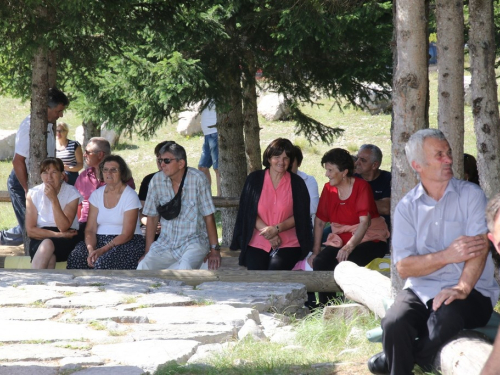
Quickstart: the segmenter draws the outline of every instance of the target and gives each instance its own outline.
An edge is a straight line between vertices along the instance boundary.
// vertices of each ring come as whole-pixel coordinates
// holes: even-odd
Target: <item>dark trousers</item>
[[[401,291],[383,319],[381,324],[383,329],[383,346],[389,366],[392,375],[400,375],[413,374],[414,364],[418,364],[424,371],[431,371],[436,354],[441,347],[463,329],[472,329],[486,325],[491,316],[492,310],[491,299],[483,295],[474,289],[465,300],[456,300],[448,305],[443,305],[436,311],[432,310],[432,300],[428,301],[427,305],[421,302],[411,289]]]
[[[22,186],[19,182],[13,170],[12,169],[7,181],[7,186],[16,218],[18,222],[18,226],[1,232],[2,245],[8,245],[15,246],[23,244],[23,233],[25,226],[26,197]]]
[[[247,270],[291,270],[300,259],[301,261],[301,247],[284,248],[280,248],[278,252],[271,258],[270,253],[258,248],[247,246],[246,259]]]
[[[387,243],[382,241],[375,242],[371,241],[367,241],[360,244],[350,253],[347,260],[353,262],[359,266],[363,267],[370,263],[374,258],[382,258],[387,253],[388,247]],[[316,256],[313,262],[313,271],[333,271],[338,264],[338,262],[336,258],[340,248],[329,246],[327,246]],[[326,304],[328,300],[333,299],[336,295],[330,293],[319,292],[319,302],[322,304]]]

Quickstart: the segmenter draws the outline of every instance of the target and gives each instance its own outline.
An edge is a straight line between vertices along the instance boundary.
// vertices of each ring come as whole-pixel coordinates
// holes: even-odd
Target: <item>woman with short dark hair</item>
[[[241,249],[239,264],[246,267],[250,270],[291,270],[299,260],[304,259],[311,249],[312,243],[311,223],[309,213],[309,194],[303,179],[290,171],[295,157],[294,152],[294,147],[288,139],[278,138],[271,142],[263,154],[263,164],[266,169],[253,172],[247,177],[240,199],[240,204],[232,241],[230,248],[234,250]]]
[[[55,269],[56,262],[65,261],[77,242],[78,221],[76,217],[77,208],[82,198],[77,189],[63,181],[64,166],[62,160],[51,157],[43,160],[40,166],[40,172],[43,183],[29,190],[26,201],[26,226],[27,234],[30,239],[29,251],[32,261],[32,269]]]
[[[119,155],[109,155],[100,163],[99,170],[105,184],[93,192],[89,199],[90,208],[85,232],[84,241],[78,243],[68,259],[67,269],[77,268],[82,269],[136,269],[139,260],[145,253],[145,241],[140,229],[138,217],[141,204],[136,192],[125,183],[132,177],[130,171],[125,161]]]
[[[332,271],[339,262],[349,260],[361,266],[365,266],[376,258],[383,257],[388,250],[387,239],[389,235],[388,229],[384,219],[379,215],[370,185],[364,180],[353,176],[354,163],[350,153],[346,149],[336,148],[325,153],[321,162],[326,171],[325,176],[330,180],[325,185],[320,197],[314,225],[314,240],[313,253],[308,259],[309,264],[316,270],[325,271]],[[327,222],[331,223],[332,231],[325,243],[326,247],[321,251],[321,240],[324,227]],[[320,292],[320,303],[327,303],[329,295]]]

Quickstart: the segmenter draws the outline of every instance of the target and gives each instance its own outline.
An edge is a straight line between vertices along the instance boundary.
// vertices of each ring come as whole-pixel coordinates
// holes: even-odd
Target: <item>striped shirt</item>
[[[78,141],[70,140],[68,138],[68,143],[64,150],[56,150],[56,157],[62,160],[64,165],[67,166],[74,166],[78,163],[77,162],[75,155],[76,148],[80,146],[80,145]]]

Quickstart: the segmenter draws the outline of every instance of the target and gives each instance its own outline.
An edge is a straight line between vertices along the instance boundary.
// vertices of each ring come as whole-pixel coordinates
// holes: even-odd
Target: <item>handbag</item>
[[[172,220],[176,218],[180,213],[181,207],[181,203],[182,191],[184,183],[188,168],[186,168],[180,185],[177,193],[173,199],[163,205],[157,206],[157,210],[160,215],[166,220]]]

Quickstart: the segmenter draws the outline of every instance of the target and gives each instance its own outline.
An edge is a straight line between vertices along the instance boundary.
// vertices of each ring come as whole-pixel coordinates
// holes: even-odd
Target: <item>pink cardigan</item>
[[[387,238],[389,238],[390,234],[388,230],[387,225],[383,217],[379,217],[377,218],[371,219],[371,223],[361,241],[361,243],[369,241],[382,241],[387,242]],[[328,235],[327,240],[324,244],[326,246],[331,246],[339,248],[343,247],[344,244],[342,240],[338,235],[338,233],[342,233],[349,232],[354,233],[357,229],[359,224],[353,225],[345,225],[334,223],[332,223],[332,233]]]

